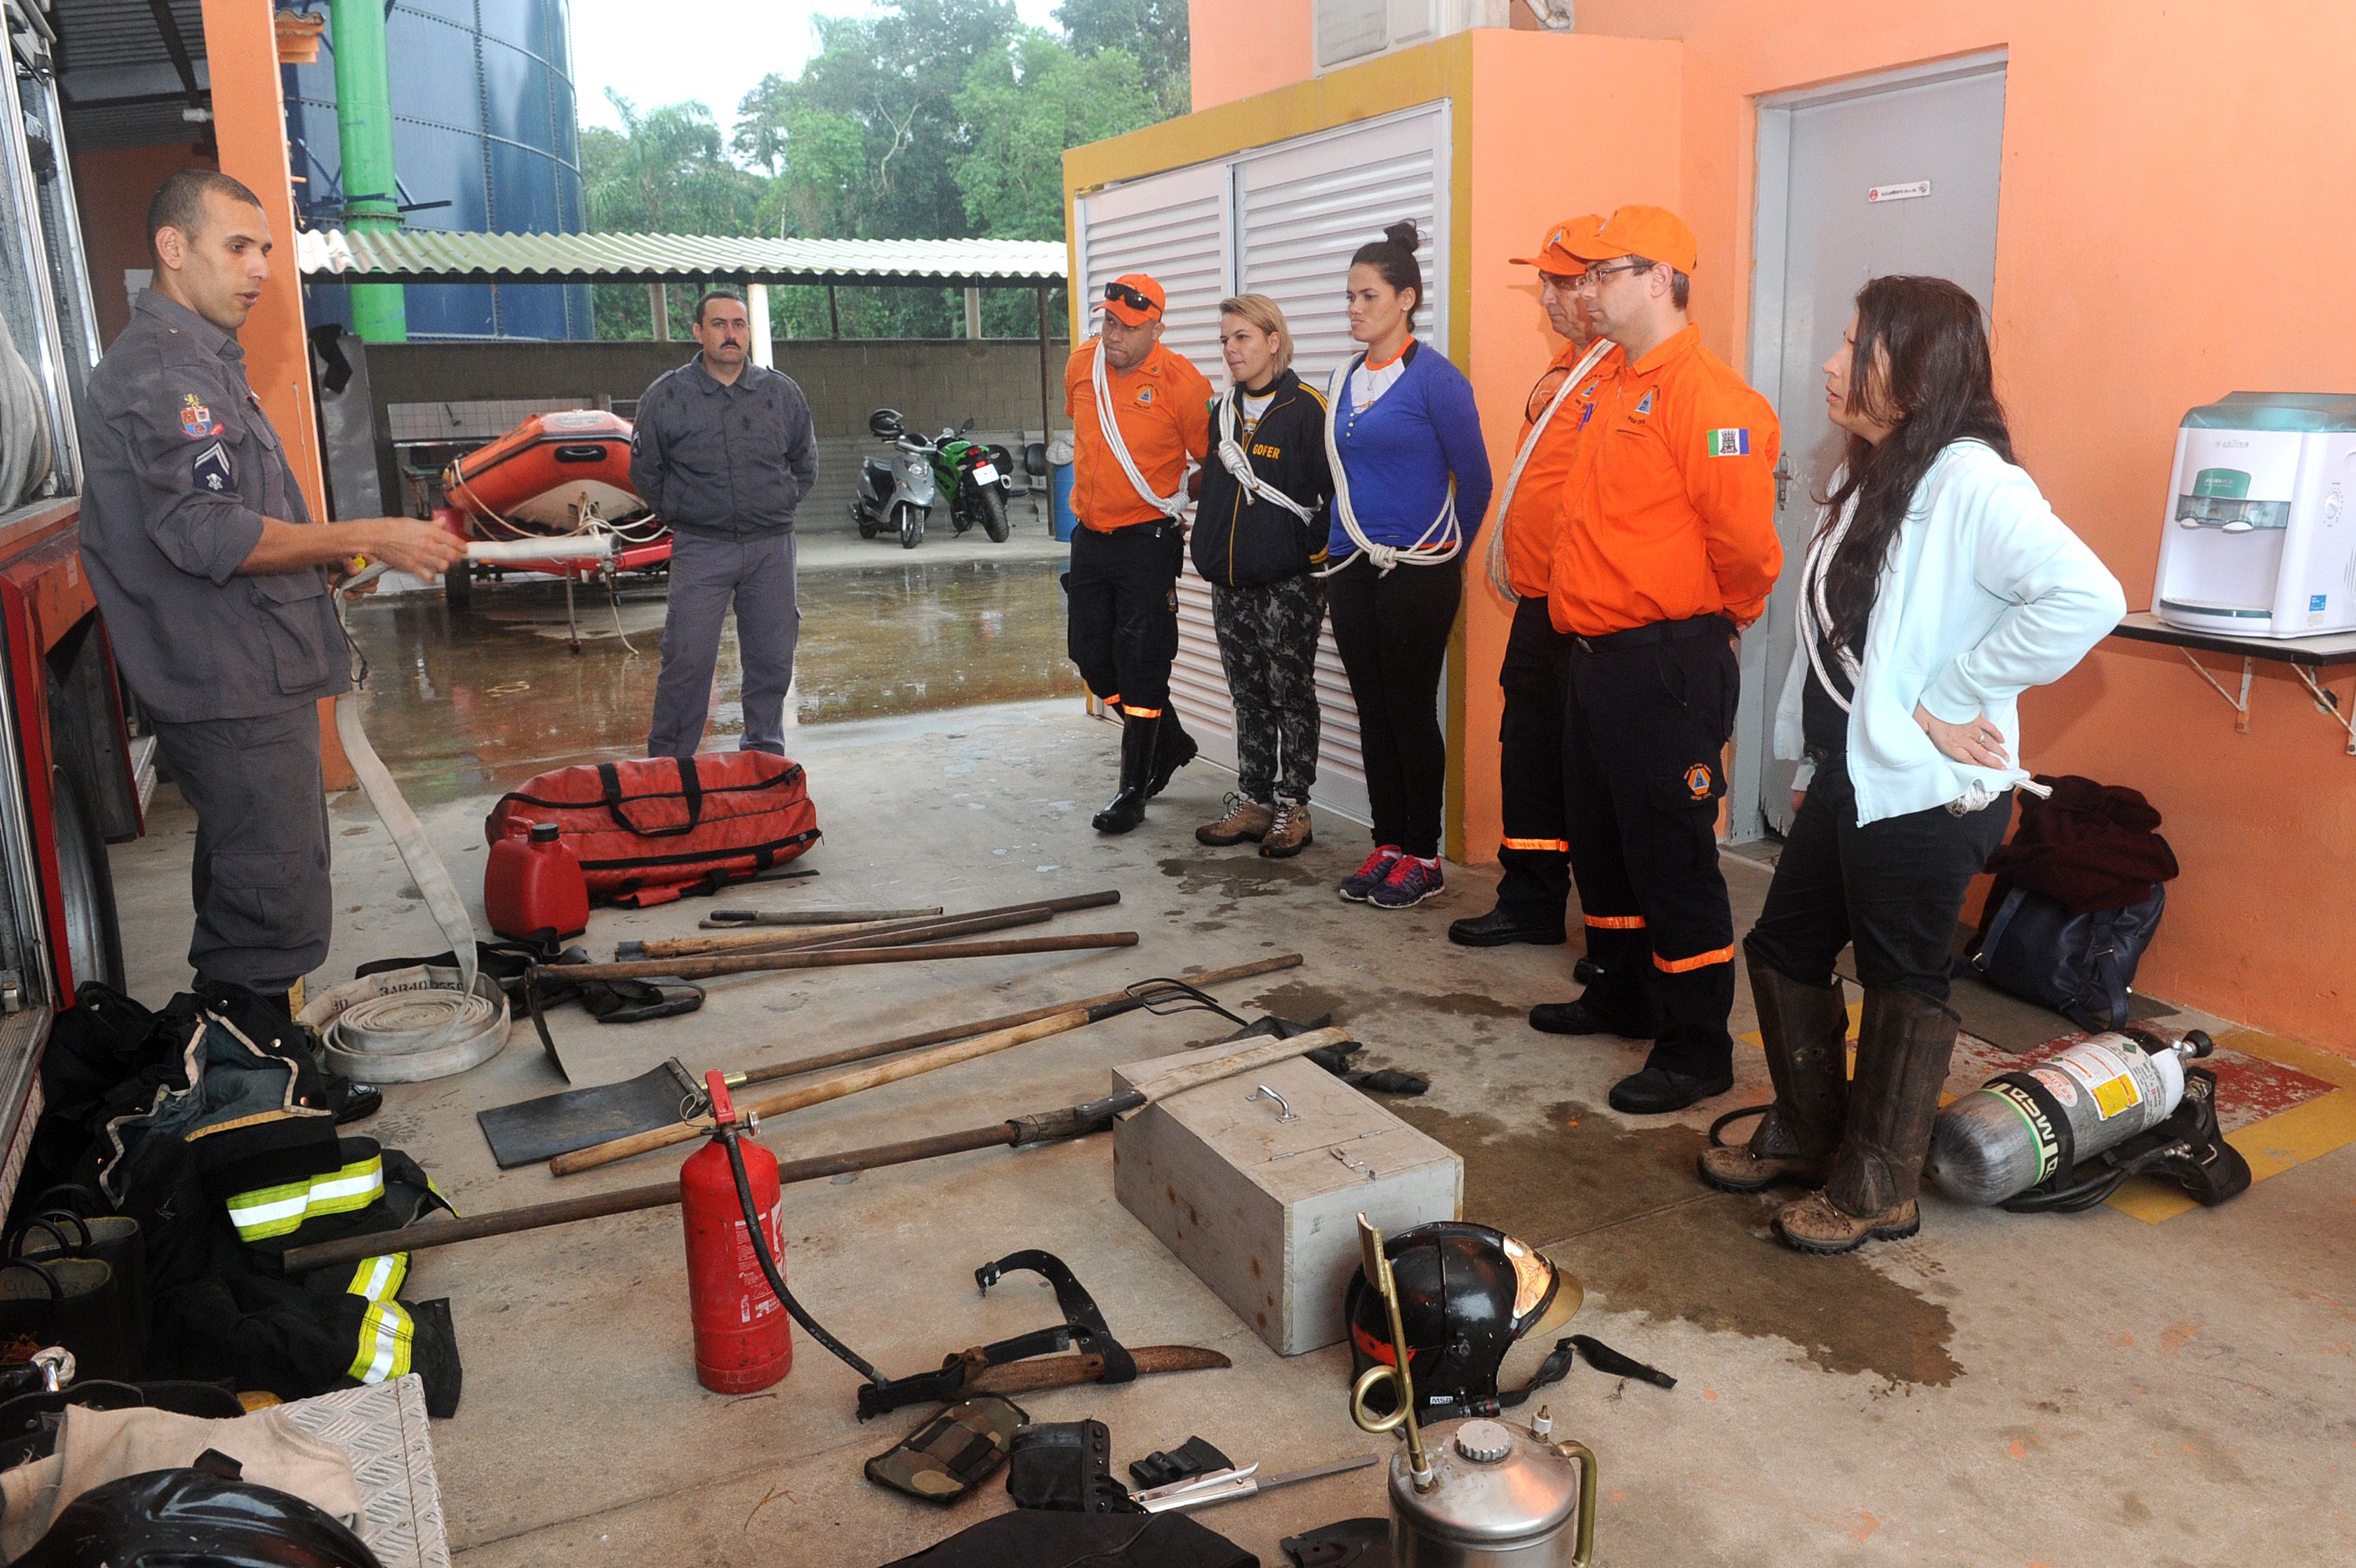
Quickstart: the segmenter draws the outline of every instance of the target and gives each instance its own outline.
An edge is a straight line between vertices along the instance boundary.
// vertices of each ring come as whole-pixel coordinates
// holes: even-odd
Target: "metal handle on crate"
[[[1299,1119],[1290,1109],[1289,1104],[1281,1094],[1265,1084],[1259,1084],[1247,1098],[1247,1104],[1264,1101],[1272,1102],[1279,1111],[1277,1121],[1280,1124],[1290,1124]]]

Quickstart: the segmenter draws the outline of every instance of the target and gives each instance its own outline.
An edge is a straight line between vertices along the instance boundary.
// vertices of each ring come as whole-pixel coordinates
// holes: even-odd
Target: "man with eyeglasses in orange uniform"
[[[1066,411],[1075,425],[1074,507],[1078,521],[1065,583],[1068,599],[1067,650],[1091,692],[1122,714],[1121,769],[1118,794],[1091,821],[1100,834],[1125,834],[1142,823],[1146,804],[1198,751],[1170,702],[1169,680],[1178,645],[1175,582],[1183,566],[1184,515],[1190,496],[1189,467],[1205,461],[1210,448],[1209,406],[1215,392],[1199,369],[1161,342],[1166,295],[1154,278],[1141,272],[1121,275],[1103,289],[1098,336],[1078,346],[1066,362]]]
[[[1680,218],[1656,207],[1617,208],[1596,233],[1565,247],[1588,264],[1580,284],[1601,336],[1618,344],[1623,356],[1595,393],[1562,495],[1565,508],[1550,569],[1548,605],[1554,627],[1570,636],[1563,731],[1566,824],[1593,970],[1581,997],[1532,1009],[1533,1027],[1564,1034],[1608,1033],[1653,1041],[1644,1067],[1612,1086],[1609,1104],[1625,1114],[1671,1113],[1730,1089],[1735,933],[1715,837],[1724,756],[1739,701],[1738,633],[1762,614],[1783,560],[1774,518],[1779,425],[1769,403],[1705,347],[1686,315],[1697,241]]]

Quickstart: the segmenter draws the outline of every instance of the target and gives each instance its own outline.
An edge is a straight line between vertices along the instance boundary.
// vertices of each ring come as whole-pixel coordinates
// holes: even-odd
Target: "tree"
[[[1188,112],[1191,107],[1189,7],[1186,0],[1063,0],[1054,16],[1074,52],[1087,57],[1108,49],[1124,49],[1140,64],[1159,112],[1153,118],[1170,118]]]
[[[997,238],[1061,240],[1065,234],[1062,155],[1066,150],[1134,129],[1158,117],[1139,61],[1124,49],[1110,48],[1078,56],[1049,33],[1027,28],[1007,50],[978,63],[955,101],[958,112],[972,129],[972,146],[956,161],[965,213],[977,232]]]
[[[609,91],[608,97],[624,126],[620,132],[591,126],[581,131],[580,144],[589,229],[615,232],[734,235],[755,232],[766,183],[730,162],[723,153],[718,130],[709,109],[701,103],[675,104],[641,112],[629,100]],[[594,293],[594,317],[599,337],[607,340],[642,339],[652,336],[648,293],[637,284],[600,284]],[[681,304],[673,298],[673,315],[684,320]]]

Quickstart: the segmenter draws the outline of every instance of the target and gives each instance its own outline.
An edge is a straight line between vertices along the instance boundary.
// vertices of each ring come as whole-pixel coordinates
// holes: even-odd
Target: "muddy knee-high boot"
[[[1745,1146],[1708,1148],[1698,1158],[1699,1174],[1707,1183],[1732,1192],[1757,1191],[1783,1181],[1817,1187],[1825,1180],[1828,1160],[1843,1136],[1847,1104],[1846,1007],[1838,979],[1823,986],[1795,980],[1751,956],[1748,967],[1775,1097]]]
[[[1113,836],[1131,831],[1143,821],[1159,736],[1159,721],[1149,719],[1127,719],[1122,728],[1120,785],[1115,797],[1092,818],[1092,825],[1098,832]]]
[[[1824,1189],[1783,1209],[1775,1224],[1786,1241],[1803,1251],[1822,1253],[1847,1253],[1869,1240],[1910,1237],[1919,1230],[1918,1193],[1933,1122],[1958,1033],[1959,1019],[1948,1008],[1911,988],[1890,987],[1866,990],[1856,1079],[1850,1087],[1846,1134],[1832,1161]]]

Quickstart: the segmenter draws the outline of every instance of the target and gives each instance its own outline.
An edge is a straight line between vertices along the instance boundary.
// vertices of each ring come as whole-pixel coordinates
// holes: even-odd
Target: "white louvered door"
[[[1150,272],[1168,291],[1164,343],[1194,362],[1219,389],[1227,384],[1217,345],[1216,303],[1228,293],[1260,292],[1278,300],[1295,333],[1299,373],[1318,388],[1352,348],[1343,301],[1349,255],[1392,222],[1412,219],[1425,239],[1420,252],[1430,302],[1419,316],[1419,335],[1429,343],[1446,344],[1449,107],[1442,102],[1396,116],[1119,185],[1078,198],[1079,270],[1091,303],[1111,279],[1130,270]],[[1172,677],[1173,699],[1207,759],[1232,772],[1237,763],[1232,700],[1217,650],[1208,588],[1189,561],[1179,581],[1180,650]],[[1315,805],[1363,822],[1369,815],[1355,705],[1329,630],[1321,635],[1317,680],[1323,720]]]

